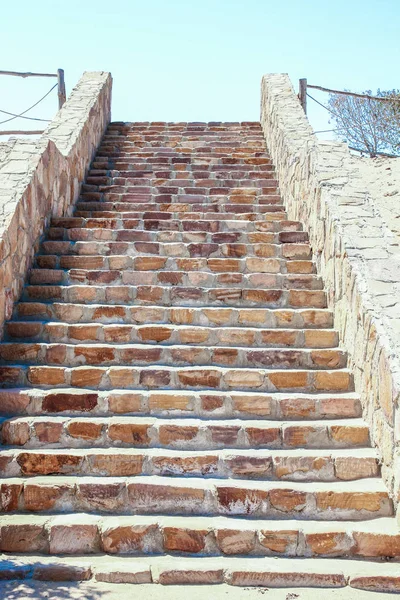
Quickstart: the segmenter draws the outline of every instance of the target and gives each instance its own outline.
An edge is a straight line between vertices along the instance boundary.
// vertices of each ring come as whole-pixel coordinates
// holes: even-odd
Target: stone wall
[[[72,92],[68,100],[49,125],[42,137],[36,141],[15,139],[1,145],[0,150],[0,335],[5,320],[10,318],[13,304],[19,297],[34,254],[38,248],[41,236],[51,217],[71,214],[72,207],[79,194],[80,184],[84,178],[104,132],[110,120],[112,79],[108,72],[85,72]]]
[[[375,204],[366,184],[351,158],[347,144],[318,141],[302,109],[287,75],[271,74],[262,79],[261,120],[266,142],[277,171],[281,191],[290,219],[301,220],[308,231],[319,271],[324,280],[330,308],[334,311],[335,326],[339,331],[342,345],[349,351],[349,367],[353,370],[355,388],[361,395],[365,418],[370,425],[372,438],[381,455],[383,477],[395,501],[399,501],[400,472],[400,252],[396,235],[388,227]]]

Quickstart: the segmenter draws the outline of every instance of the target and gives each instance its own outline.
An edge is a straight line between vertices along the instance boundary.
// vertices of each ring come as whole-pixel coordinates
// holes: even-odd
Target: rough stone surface
[[[35,252],[38,248],[40,238],[51,217],[58,217],[71,214],[73,203],[77,200],[81,184],[110,118],[112,78],[108,72],[85,72],[66,102],[38,141],[12,139],[0,148],[0,332],[3,327],[4,321],[10,317],[13,304],[19,297]]]
[[[302,221],[309,233],[318,269],[324,280],[329,306],[334,312],[335,326],[339,331],[341,342],[350,353],[350,366],[353,370],[356,390],[361,394],[364,415],[371,427],[372,437],[382,456],[382,474],[396,502],[400,485],[400,360],[400,253],[397,234],[386,215],[382,216],[382,202],[376,202],[368,186],[369,182],[350,155],[347,144],[318,141],[300,105],[287,75],[271,74],[262,79],[261,120],[266,141],[277,171],[281,191],[290,219]]]

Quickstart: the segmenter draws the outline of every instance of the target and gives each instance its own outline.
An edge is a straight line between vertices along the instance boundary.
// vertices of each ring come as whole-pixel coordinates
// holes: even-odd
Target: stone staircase
[[[111,123],[94,160],[72,217],[53,219],[0,346],[0,407],[4,416],[1,433],[1,520],[0,524],[1,578],[86,579],[115,582],[210,583],[280,586],[300,585],[400,589],[400,539],[392,502],[381,479],[377,453],[372,447],[344,350],[340,348],[321,280],[316,272],[307,235],[300,223],[287,220],[259,123],[156,123]]]

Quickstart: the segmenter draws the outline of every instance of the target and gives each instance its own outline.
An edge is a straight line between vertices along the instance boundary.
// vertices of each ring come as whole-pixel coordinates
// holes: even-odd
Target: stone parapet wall
[[[1,145],[0,150],[0,334],[5,320],[10,318],[13,304],[19,297],[34,255],[38,248],[41,236],[51,217],[71,214],[73,205],[79,194],[80,187],[110,119],[112,78],[107,72],[85,72],[72,92],[68,100],[49,125],[42,137],[36,141],[15,139]]]
[[[388,226],[374,202],[366,184],[351,158],[347,144],[318,141],[299,102],[287,74],[270,74],[262,79],[261,120],[266,142],[277,171],[281,191],[290,219],[302,221],[309,233],[318,269],[324,280],[330,308],[334,311],[335,327],[339,330],[342,344],[349,352],[349,366],[353,369],[355,388],[361,395],[365,420],[370,424],[373,442],[379,450],[382,460],[382,473],[395,502],[399,501],[400,473],[400,252],[397,237]]]

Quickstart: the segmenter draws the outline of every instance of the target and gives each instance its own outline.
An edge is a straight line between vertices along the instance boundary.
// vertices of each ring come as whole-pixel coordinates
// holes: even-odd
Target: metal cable
[[[5,123],[13,120],[17,118],[21,118],[29,120],[39,121],[46,122],[50,122],[50,120],[23,116],[28,112],[35,107],[49,95],[58,84],[56,83],[47,93],[34,104],[20,114],[15,114],[4,110],[0,110],[0,113],[11,115],[13,116],[9,119],[5,119],[7,120],[0,121],[0,125]]]

